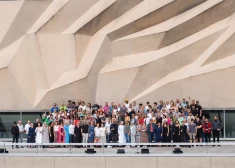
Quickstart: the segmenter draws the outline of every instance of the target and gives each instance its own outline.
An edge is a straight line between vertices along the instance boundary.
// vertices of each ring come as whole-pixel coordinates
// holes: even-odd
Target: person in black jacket
[[[187,131],[187,127],[184,122],[185,121],[182,121],[182,125],[180,127],[180,132],[181,142],[185,143],[186,141]]]
[[[216,116],[214,116],[214,121],[212,121],[212,126],[213,140],[214,144],[215,142],[215,137],[217,137],[217,141],[219,144],[219,135],[222,125],[220,121],[218,120]]]
[[[14,122],[12,127],[11,128],[11,133],[13,137],[12,143],[16,142],[17,143],[18,143],[19,137],[19,129],[16,123],[17,122]],[[12,149],[14,149],[14,145],[12,145]],[[19,148],[17,144],[16,147],[17,148]]]
[[[111,124],[110,128],[112,140],[112,143],[117,143],[118,137],[118,125],[116,120],[113,120],[115,121]]]

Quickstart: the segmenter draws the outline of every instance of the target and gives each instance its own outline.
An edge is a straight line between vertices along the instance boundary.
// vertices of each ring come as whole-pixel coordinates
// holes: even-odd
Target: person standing
[[[126,143],[130,143],[130,126],[128,121],[125,121],[124,129],[125,141]],[[128,147],[130,146],[125,146]]]
[[[219,144],[219,134],[222,126],[220,121],[218,120],[216,116],[214,116],[214,121],[212,121],[212,126],[213,140],[214,144],[215,142],[215,137],[217,137],[217,141]]]
[[[75,143],[81,143],[82,141],[82,130],[81,132],[82,127],[81,127],[79,122],[77,122],[77,124],[74,129],[74,131]],[[79,147],[78,145],[77,147]]]
[[[49,139],[50,143],[53,143],[54,141],[54,124],[52,121],[49,125],[48,130],[49,128]],[[51,145],[50,147],[52,147]]]
[[[54,132],[54,143],[58,143],[59,139],[59,128],[58,121],[55,121],[54,130],[53,128]]]
[[[34,126],[35,130],[38,126],[38,124],[39,122],[41,126],[42,125],[39,120],[40,119],[36,119],[36,123],[35,121]]]
[[[27,123],[24,128],[26,135],[27,141],[28,143],[28,136],[29,128],[31,127],[30,120],[28,120]]]
[[[168,141],[169,131],[169,127],[167,122],[164,122],[163,125],[163,132],[162,141],[165,143],[169,142]]]
[[[154,124],[152,119],[150,119],[150,122],[147,126],[148,135],[148,139],[149,143],[156,142],[155,132],[156,130],[156,125]]]
[[[180,132],[181,142],[184,143],[186,142],[187,131],[187,127],[184,122],[185,121],[182,121],[182,125],[180,127]]]
[[[36,133],[36,142],[37,144],[41,144],[42,142],[42,138],[43,128],[41,127],[41,123],[38,123],[38,126],[35,131]]]
[[[108,118],[106,123],[105,126],[106,140],[107,143],[110,143],[111,139],[111,133],[110,128],[111,124],[110,123],[110,119]]]
[[[195,137],[197,133],[197,128],[195,122],[194,124],[194,119],[191,119],[191,121],[189,125],[188,126],[188,132],[190,140],[190,143],[195,142]],[[196,148],[196,145],[195,146]]]
[[[27,139],[27,143],[35,143],[35,130],[34,125],[32,122],[29,129],[28,128],[28,132],[27,137],[28,135]],[[28,146],[31,148],[32,148],[32,146]]]
[[[102,143],[106,143],[106,128],[105,128],[103,123],[101,123],[100,134],[100,142]]]
[[[163,142],[162,141],[163,131],[162,130],[162,126],[160,122],[158,122],[155,130],[155,136],[156,134],[155,139],[157,143]]]
[[[12,127],[11,128],[11,133],[13,137],[12,143],[18,143],[19,139],[19,128],[16,123],[17,122],[14,122]],[[12,145],[12,149],[14,149],[14,145]],[[16,148],[19,148],[18,144],[17,146],[16,144]]]
[[[178,119],[175,123],[174,132],[174,142],[180,142],[180,125]]]
[[[197,117],[196,121],[197,131],[196,139],[198,143],[202,143],[202,124],[199,117],[198,119]]]
[[[124,131],[124,128],[123,121],[120,121],[120,123],[118,127],[118,137],[119,143],[126,143]]]
[[[24,127],[22,123],[22,121],[18,121],[18,125],[17,125],[19,129],[19,137],[20,143],[23,143],[23,134],[25,131]],[[23,146],[20,147],[23,148]]]
[[[42,132],[42,143],[49,143],[49,129],[46,122],[43,123]],[[45,148],[44,144],[43,147],[44,148]]]
[[[73,122],[71,122],[71,124],[69,126],[69,134],[70,136],[69,141],[70,143],[74,143],[74,133],[75,127]]]
[[[69,127],[69,124],[68,126],[69,122],[67,121],[65,121],[64,130],[65,134],[65,138],[64,142],[67,143],[71,142],[70,141]],[[68,147],[67,145],[66,147]]]
[[[81,129],[82,137],[83,137],[82,140],[83,138],[83,143],[88,143],[88,130],[89,126],[88,126],[86,121],[84,121],[84,124]],[[84,148],[86,146],[87,148],[87,145],[83,145]]]
[[[100,128],[98,123],[97,125],[94,129],[94,143],[99,143],[100,141],[100,139],[101,133]],[[102,122],[101,125],[103,124]]]
[[[212,126],[210,122],[208,122],[208,119],[205,119],[205,122],[202,127],[203,127],[203,131],[205,136],[205,141],[206,143],[210,143],[211,133]]]
[[[94,143],[95,133],[95,129],[94,124],[95,123],[91,122],[89,127],[88,128],[88,143]],[[100,125],[100,123],[96,123],[99,125]]]
[[[113,120],[113,122],[110,127],[112,140],[112,143],[117,143],[118,139],[118,125],[116,120]]]
[[[144,121],[143,123],[140,127],[139,129],[141,133],[140,134],[140,143],[148,143],[148,136],[147,127]]]
[[[135,122],[131,122],[130,132],[131,138],[131,143],[135,143],[136,141],[136,130],[137,132],[136,125],[133,123]],[[134,147],[133,145],[132,147]]]

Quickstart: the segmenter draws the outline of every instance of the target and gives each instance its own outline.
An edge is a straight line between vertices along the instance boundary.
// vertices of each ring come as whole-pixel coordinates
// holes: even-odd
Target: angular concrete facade
[[[185,98],[189,96],[199,100],[203,107],[212,108],[234,108],[235,92],[235,0],[186,0],[124,0],[19,0],[17,1],[0,1],[0,101],[1,99],[0,110],[15,110],[48,109],[54,101],[59,104],[69,99],[76,100],[81,99],[91,103],[95,101],[102,104],[106,101],[120,103],[127,97],[132,101],[143,102],[150,101],[169,100],[177,98]]]

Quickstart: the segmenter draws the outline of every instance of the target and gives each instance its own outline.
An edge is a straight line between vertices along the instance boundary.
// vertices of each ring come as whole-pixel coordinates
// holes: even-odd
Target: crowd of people
[[[15,122],[11,128],[11,132],[13,136],[13,143],[18,141],[23,142],[24,133],[25,135],[26,133],[27,143],[36,143],[40,144],[47,143],[51,143],[54,148],[53,143],[81,143],[81,147],[87,147],[87,143],[129,143],[131,144],[125,147],[134,147],[131,143],[137,143],[176,142],[210,142],[211,134],[213,135],[213,142],[215,142],[215,137],[219,143],[219,135],[222,125],[215,115],[212,122],[207,121],[211,116],[205,111],[203,111],[199,101],[191,100],[189,96],[188,101],[183,98],[181,102],[179,99],[163,102],[162,100],[158,103],[154,101],[153,105],[147,101],[145,105],[141,103],[137,105],[136,102],[129,103],[127,98],[123,104],[115,104],[113,101],[110,106],[106,101],[104,106],[94,103],[92,106],[91,103],[85,104],[85,102],[80,100],[77,103],[69,100],[67,106],[63,103],[59,107],[55,102],[49,113],[45,112],[40,120],[38,118],[34,124],[28,120],[24,127],[21,121]],[[65,147],[61,145],[60,147]],[[107,147],[112,147],[108,145]]]

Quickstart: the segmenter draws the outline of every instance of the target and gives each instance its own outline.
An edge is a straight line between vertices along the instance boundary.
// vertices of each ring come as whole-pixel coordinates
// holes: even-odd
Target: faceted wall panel
[[[106,101],[111,102],[122,103],[125,98],[138,102],[166,100],[178,98],[185,98],[189,96],[199,100],[203,107],[212,108],[218,107],[228,108],[235,107],[234,100],[234,82],[235,52],[234,48],[235,38],[235,0],[127,0],[78,0],[61,0],[55,1],[49,0],[41,1],[19,0],[15,1],[0,2],[0,103],[0,110],[10,110],[49,109],[54,102],[59,104],[70,99],[76,101],[80,99],[92,103],[96,102],[102,104]]]

